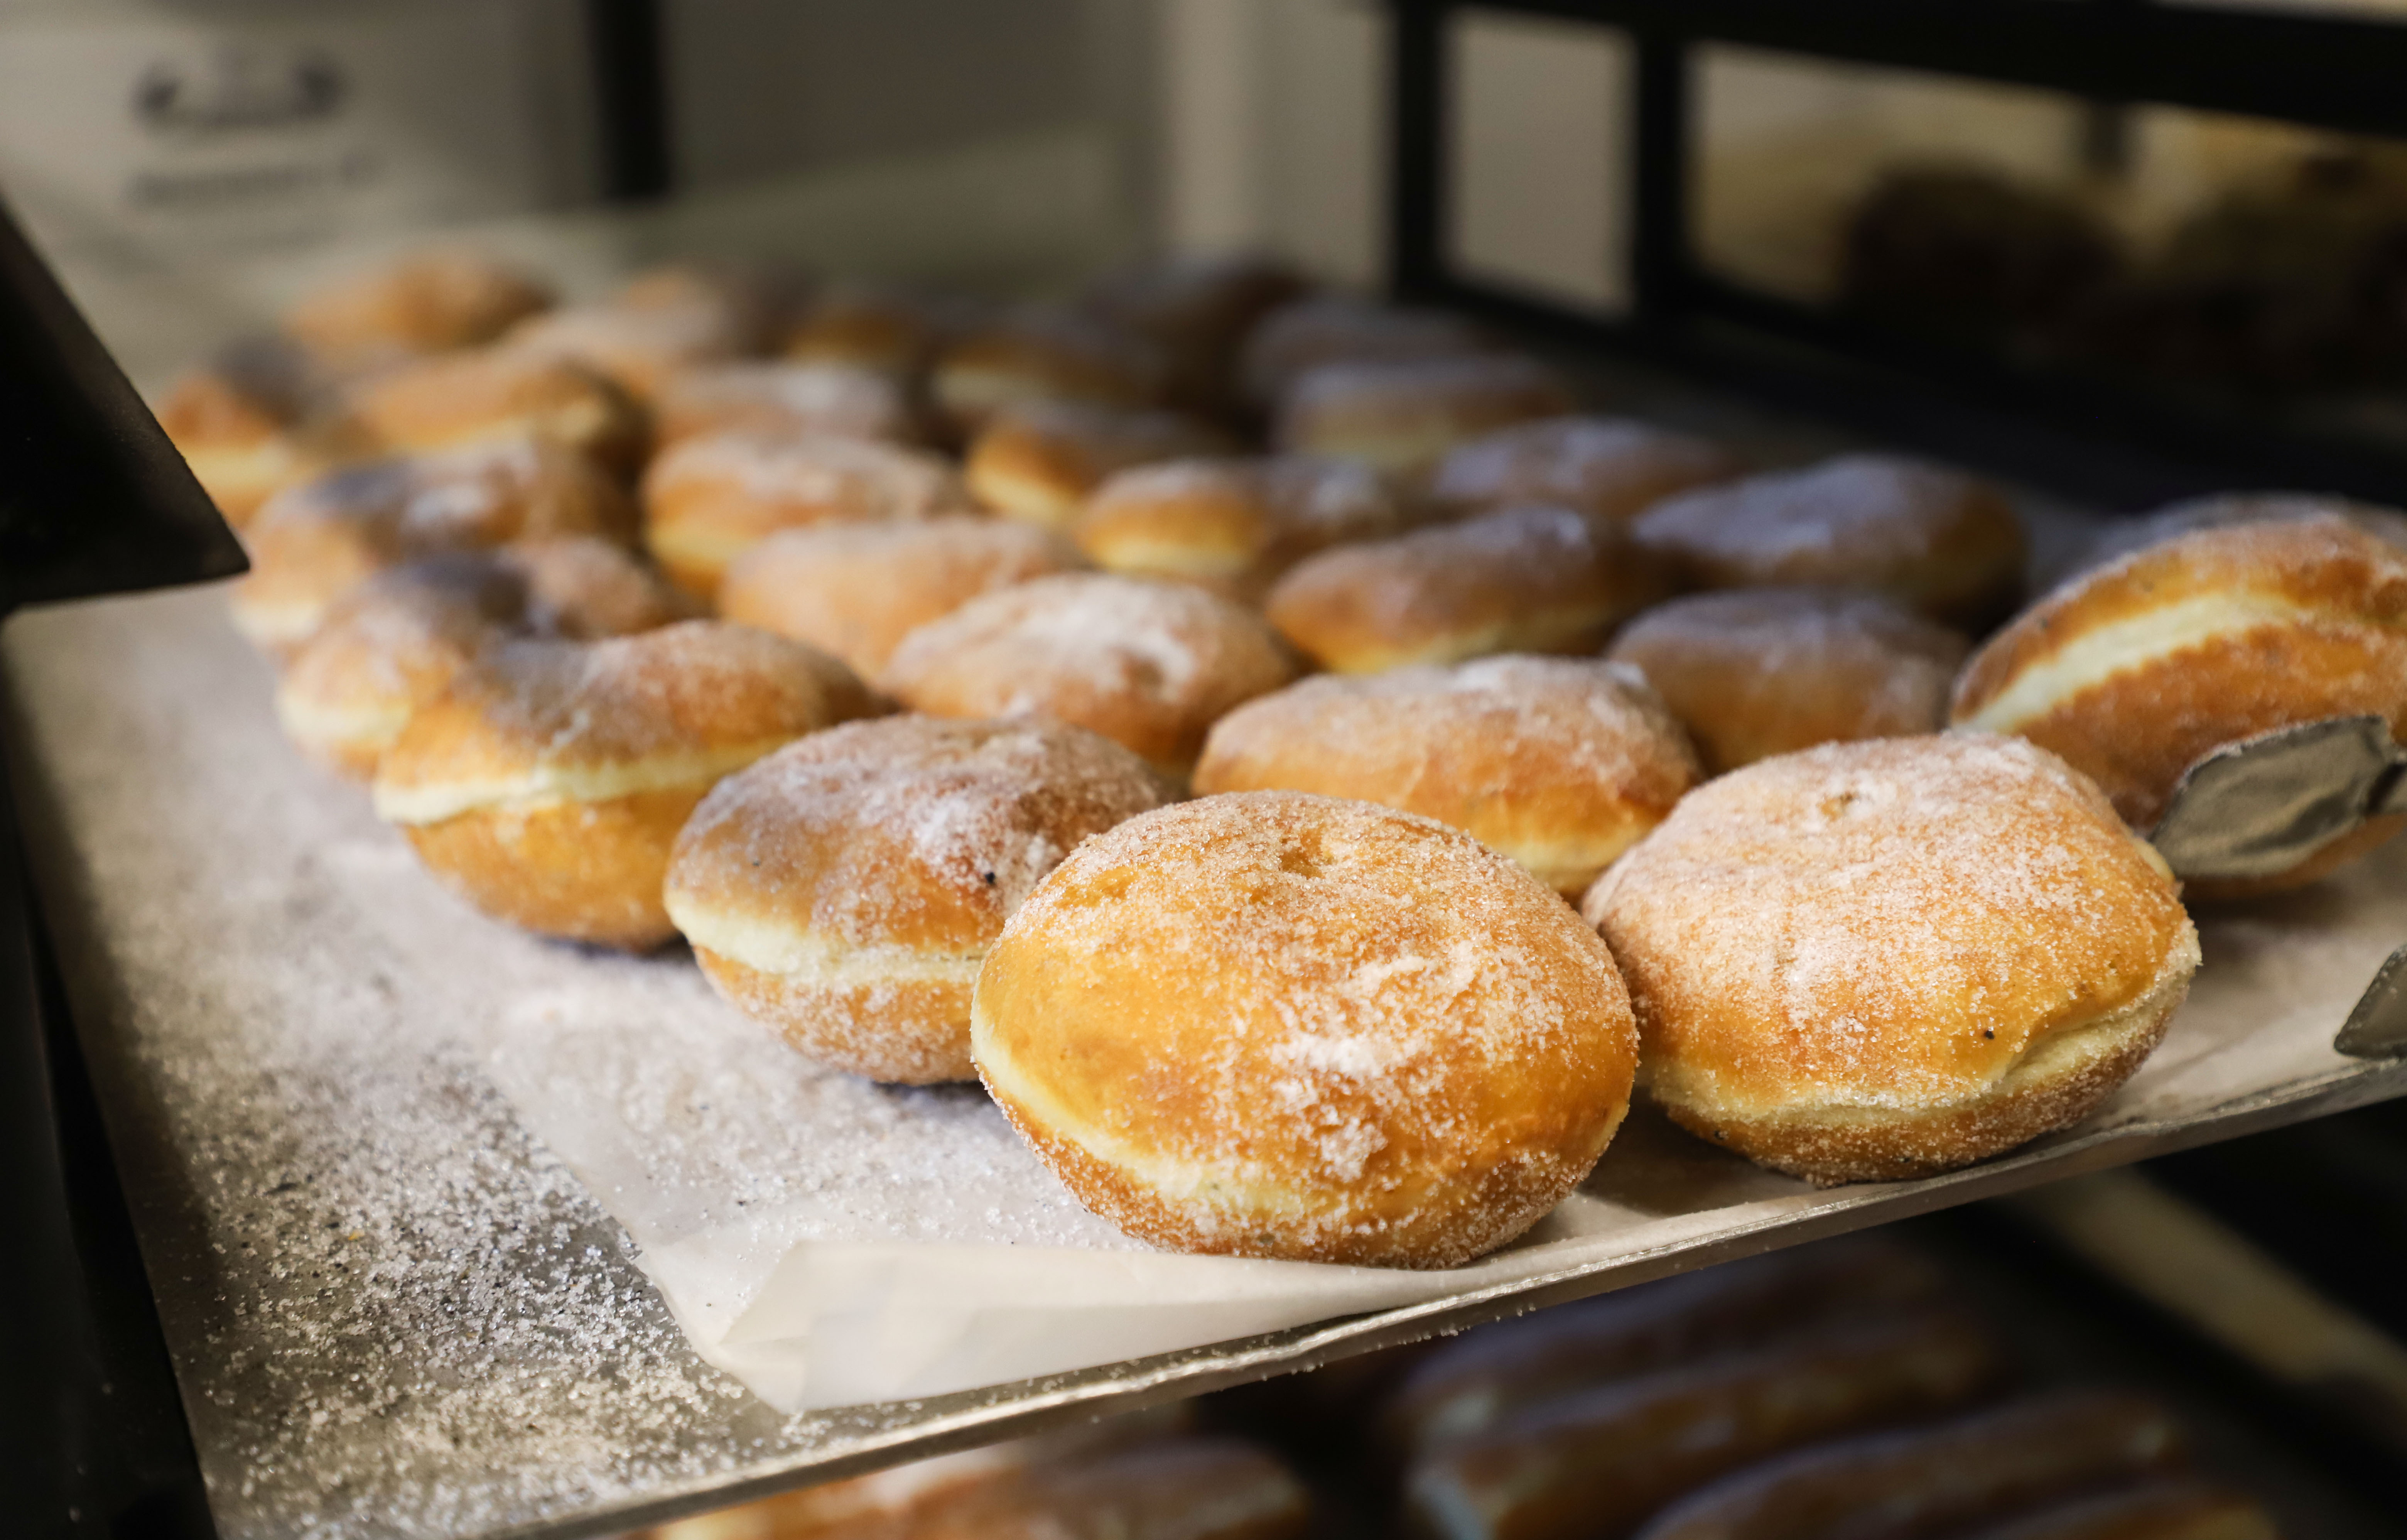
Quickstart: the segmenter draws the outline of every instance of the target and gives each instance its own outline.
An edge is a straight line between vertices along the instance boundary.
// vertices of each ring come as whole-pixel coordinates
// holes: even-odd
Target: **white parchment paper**
[[[107,881],[125,840],[172,841],[178,868],[265,888],[308,872],[315,902],[292,902],[274,955],[198,958],[209,936],[180,938],[200,971],[243,965],[255,1029],[343,1040],[358,984],[338,960],[366,959],[398,994],[408,1042],[378,1046],[396,1054],[467,1051],[480,1061],[527,1128],[565,1162],[639,1248],[639,1261],[699,1352],[782,1411],[897,1401],[1022,1379],[1645,1258],[1842,1209],[1921,1203],[1950,1180],[1814,1191],[1636,1115],[1587,1185],[1521,1243],[1461,1270],[1414,1273],[1166,1255],[1132,1241],[1075,1205],[975,1087],[895,1090],[818,1069],[719,1002],[683,955],[634,959],[540,941],[478,917],[440,891],[368,812],[363,793],[304,764],[281,741],[269,708],[270,677],[223,622],[221,595],[204,592],[110,603],[111,645],[164,663],[112,680],[106,745],[78,707],[78,626],[64,615],[12,631],[7,659],[65,827],[59,846]],[[2269,1095],[2300,1095],[2368,1072],[2329,1044],[2382,959],[2407,935],[2407,853],[2394,851],[2309,894],[2233,915],[2202,918],[2207,962],[2164,1048],[2091,1122],[2011,1160],[2092,1163],[2099,1140],[2138,1135]],[[138,777],[156,758],[157,783],[86,799],[69,771],[78,756],[104,752]],[[117,827],[146,795],[172,801],[185,815],[142,830]],[[169,905],[139,909],[149,924],[182,924]]]

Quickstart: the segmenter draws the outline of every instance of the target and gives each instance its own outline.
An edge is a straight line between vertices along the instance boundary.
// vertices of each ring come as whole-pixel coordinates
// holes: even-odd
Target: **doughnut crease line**
[[[2056,654],[2023,670],[2003,691],[1958,726],[2010,734],[2076,695],[2121,674],[2183,650],[2266,625],[2293,623],[2315,615],[2309,607],[2266,594],[2200,595],[2102,626],[2074,639]]]
[[[783,746],[791,737],[783,736],[705,751],[653,756],[625,764],[538,764],[514,777],[406,787],[378,783],[374,791],[375,811],[384,821],[402,825],[435,824],[472,811],[491,809],[534,810],[565,804],[605,802],[643,792],[708,785]]]

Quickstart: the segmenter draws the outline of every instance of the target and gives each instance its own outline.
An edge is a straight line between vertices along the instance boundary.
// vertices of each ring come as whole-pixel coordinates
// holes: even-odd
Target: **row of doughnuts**
[[[1638,1077],[1684,1127],[1766,1164],[1824,1181],[1916,1176],[1987,1157],[2087,1115],[2159,1040],[2199,955],[2171,876],[2085,773],[2081,740],[1933,734],[1952,678],[1965,717],[1987,668],[2023,672],[2010,704],[2169,651],[2146,617],[2110,608],[2107,645],[2051,662],[2089,587],[2174,594],[2173,643],[2245,622],[2313,633],[2397,692],[2379,607],[2399,557],[2352,522],[2314,518],[2187,531],[2075,578],[1956,672],[1969,626],[2012,604],[2023,551],[2012,508],[1973,478],[1886,456],[1752,476],[1710,444],[1639,424],[1567,416],[1540,366],[1417,314],[1310,298],[1274,310],[1218,357],[1237,397],[1264,355],[1293,364],[1272,431],[1353,460],[1161,457],[1102,473],[1109,454],[991,459],[1060,472],[1061,496],[994,508],[936,449],[811,428],[698,431],[653,460],[638,501],[648,552],[727,618],[679,621],[667,588],[614,627],[500,593],[535,536],[626,541],[625,503],[535,493],[543,476],[459,475],[460,463],[584,463],[552,437],[352,470],[284,493],[246,535],[260,562],[236,606],[320,697],[392,647],[373,743],[375,801],[444,880],[487,911],[548,934],[641,948],[684,934],[720,992],[823,1063],[906,1082],[976,1076],[1075,1194],[1134,1233],[1168,1247],[1356,1262],[1448,1266],[1511,1240],[1584,1179],[1620,1123]],[[1022,320],[947,406],[1026,441],[1141,440],[1153,400],[1015,408],[1000,379],[1051,333]],[[2200,578],[2240,591],[2271,571],[2297,593],[2233,601],[2129,576],[2217,540],[2259,551]],[[423,624],[263,622],[384,570],[374,606],[442,614]],[[466,549],[500,580],[399,575]],[[2329,698],[2233,687],[2258,715]],[[2235,671],[2298,650],[2251,635]],[[295,735],[330,719],[292,688]]]

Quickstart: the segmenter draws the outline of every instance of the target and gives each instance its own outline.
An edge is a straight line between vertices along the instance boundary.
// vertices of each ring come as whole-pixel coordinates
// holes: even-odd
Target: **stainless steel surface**
[[[2271,876],[2293,867],[2328,844],[2356,830],[2371,816],[2404,810],[2388,805],[2401,791],[2400,768],[2407,760],[2382,717],[2368,716],[2333,719],[2272,732],[2215,750],[2186,770],[2151,839],[2174,871],[2185,877],[2245,879]]]
[[[403,852],[353,794],[332,787],[275,740],[263,670],[229,633],[217,592],[99,602],[17,619],[2,638],[21,806],[221,1533],[230,1540],[289,1534],[514,1536],[590,1534],[785,1486],[1309,1365],[1557,1301],[2407,1092],[2407,1062],[2340,1059],[2327,1045],[2358,988],[2407,930],[2407,857],[2393,853],[2314,893],[2205,924],[2211,965],[2228,968],[2219,1011],[2261,1011],[2305,1052],[2263,1061],[2308,1067],[2231,1090],[2211,1053],[2162,1067],[2193,1091],[2181,1117],[2110,1119],[1990,1164],[1931,1180],[1811,1193],[1638,1117],[1589,1187],[1628,1207],[1694,1219],[1683,1238],[1601,1265],[1570,1268],[1404,1309],[966,1394],[783,1418],[695,1359],[601,1205],[522,1130],[486,1076],[477,1029],[360,907]]]
[[[2387,957],[2352,1010],[2335,1040],[2335,1047],[2343,1053],[2364,1058],[2407,1057],[2407,946],[2403,946]]]

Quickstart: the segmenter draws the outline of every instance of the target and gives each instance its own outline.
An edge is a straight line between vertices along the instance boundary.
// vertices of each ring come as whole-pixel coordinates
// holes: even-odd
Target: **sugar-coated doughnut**
[[[1662,820],[1701,777],[1688,736],[1646,683],[1625,666],[1594,660],[1507,655],[1446,667],[1409,667],[1366,677],[1319,676],[1248,703],[1219,720],[1208,737],[1193,780],[1198,794],[1282,789],[1357,799],[1411,811],[1463,829],[1575,900],[1613,861]]]
[[[524,626],[538,635],[585,641],[628,635],[698,617],[698,606],[620,543],[591,535],[556,535],[516,541],[493,549],[490,558],[519,578],[526,589]]]
[[[985,594],[908,635],[894,651],[879,682],[911,708],[933,715],[979,718],[1037,713],[1090,728],[1135,751],[1159,770],[1183,782],[1213,721],[1243,702],[1285,685],[1295,676],[1294,663],[1258,615],[1191,587],[1103,575],[1070,574],[1043,578]]]
[[[224,369],[205,368],[183,375],[156,406],[157,421],[228,523],[239,531],[271,496],[312,474],[313,458],[296,432],[293,409]]]
[[[813,1060],[878,1080],[919,1084],[973,1077],[969,1034],[971,995],[984,954],[1030,891],[1081,840],[1162,804],[1170,791],[1140,758],[1092,732],[1040,719],[974,722],[909,716],[847,724],[801,739],[718,783],[678,835],[663,891],[667,910],[719,993]]]
[[[1613,958],[1549,890],[1460,831],[1397,810],[1289,791],[1208,797],[1144,815],[1078,847],[1020,907],[989,952],[974,996],[973,1051],[982,1080],[1022,1134],[1085,1205],[1145,1241],[1178,1250],[1379,1265],[1455,1266],[1505,1243],[1533,1224],[1586,1176],[1627,1112],[1636,1044]]]
[[[332,472],[277,495],[243,534],[252,571],[234,587],[231,603],[236,626],[255,644],[273,653],[290,649],[316,629],[332,601],[363,578],[403,560],[449,550],[483,549],[524,540],[588,535],[631,544],[635,535],[634,507],[617,484],[581,455],[537,443],[516,442],[397,457]]]
[[[573,362],[518,349],[493,348],[432,356],[371,377],[344,393],[346,416],[370,444],[387,452],[424,451],[494,442],[534,441],[576,450],[616,471],[631,473],[646,450],[648,431],[640,408],[612,381]]]
[[[1945,468],[1896,456],[1854,453],[1800,470],[1763,475],[1680,495],[1649,508],[1631,527],[1640,543],[1678,563],[1688,580],[1699,587],[1829,586],[1865,588],[1886,592],[1939,620],[1972,626],[1993,620],[2010,607],[2020,589],[2026,545],[2019,521],[2004,497],[1983,481]]]
[[[722,580],[717,601],[722,617],[803,640],[838,656],[867,680],[881,677],[894,649],[909,633],[951,612],[984,593],[1044,576],[1078,570],[1086,565],[1075,549],[1058,534],[1012,521],[965,516],[943,516],[920,521],[828,525],[779,532],[735,558]]]
[[[458,250],[424,251],[384,267],[323,287],[303,297],[286,313],[282,330],[312,351],[336,364],[354,365],[393,357],[469,348],[494,340],[515,323],[549,307],[552,296],[543,285],[484,256]]]
[[[1384,471],[1415,475],[1431,469],[1460,445],[1511,425],[1571,414],[1577,405],[1556,371],[1535,360],[1507,353],[1395,362],[1323,364],[1296,379],[1280,400],[1274,430],[1275,443],[1284,450],[1360,460]]]
[[[1833,1534],[1876,1540],[1954,1534],[2021,1509],[2114,1482],[2157,1474],[2180,1462],[2185,1439],[2168,1410],[2151,1399],[2122,1392],[2078,1390],[2023,1399],[1932,1427],[1871,1433],[1799,1450],[1730,1476],[1673,1504],[1642,1530],[1643,1540],[1818,1540]]]
[[[1327,551],[1300,563],[1271,589],[1264,612],[1285,636],[1324,667],[1342,673],[1368,673],[1410,663],[1452,662],[1499,651],[1579,652],[1595,649],[1623,621],[1672,592],[1663,564],[1609,528],[1563,507],[1528,506]]]
[[[2020,740],[1965,734],[1838,744],[1760,762],[1699,787],[1649,837],[1608,870],[1582,903],[1625,970],[1645,1045],[1645,1084],[1677,1123],[1763,1164],[1822,1183],[1917,1176],[1969,1164],[2078,1120],[2124,1082],[2159,1041],[2200,959],[2197,936],[2159,857],[2124,825],[2096,787],[2050,753]]]
[[[1630,419],[1573,416],[1545,419],[1507,428],[1468,441],[1450,450],[1431,476],[1427,495],[1439,508],[1459,515],[1511,505],[1540,503],[1569,506],[1596,519],[1623,523],[1665,497],[1739,476],[1743,464],[1732,453],[1706,439]]]
[[[976,307],[959,299],[874,285],[846,284],[830,289],[812,302],[784,339],[783,355],[792,362],[866,369],[907,384],[921,380],[944,344],[972,324]]]
[[[1176,413],[1111,407],[1074,402],[1033,402],[995,413],[970,443],[963,474],[971,492],[982,505],[1006,517],[1049,528],[1068,528],[1090,495],[1107,477],[1129,467],[1160,461],[1224,451],[1231,447],[1224,435],[1198,421]]]
[[[930,451],[874,440],[822,435],[799,436],[771,432],[736,431],[687,439],[661,455],[647,471],[642,486],[646,544],[674,581],[698,596],[714,594],[730,562],[778,530],[837,522],[915,520],[972,510],[969,497],[950,462]]]
[[[1168,394],[1179,406],[1212,416],[1224,418],[1241,406],[1236,377],[1239,349],[1264,316],[1299,296],[1306,284],[1294,271],[1273,259],[1251,253],[1179,254],[1143,262],[1106,276],[1084,292],[1082,305],[1123,330],[1150,340],[1164,354],[1170,373]]]
[[[288,737],[312,758],[349,778],[367,780],[415,707],[439,695],[462,669],[525,620],[528,594],[520,576],[481,552],[456,552],[420,559],[371,575],[331,606],[325,622],[298,649],[278,678],[274,707]]]
[[[1106,570],[1196,584],[1232,598],[1257,601],[1275,579],[1303,559],[1333,546],[1401,534],[1413,522],[1403,499],[1374,472],[1356,463],[1292,456],[1262,458],[1212,457],[1172,460],[1118,472],[1098,487],[1075,520],[1072,535],[1086,553]]]
[[[2217,748],[2286,726],[2369,712],[2386,719],[2395,737],[2407,734],[2407,552],[2337,515],[2203,530],[2159,542],[2074,578],[2044,598],[1980,649],[1957,683],[1951,719],[1965,726],[2017,734],[2046,747],[2098,781],[2128,820],[2144,829],[2156,823],[2185,769]],[[2311,880],[2395,834],[2400,820],[2384,818],[2331,843],[2291,872],[2258,880],[2196,884],[2200,894],[2261,891]]]
[[[1406,1505],[1413,1533],[1456,1540],[1588,1540],[1600,1535],[1628,1536],[1652,1511],[1697,1486],[1788,1449],[1953,1409],[1993,1387],[2003,1367],[1997,1345],[1968,1313],[1942,1308],[1841,1325],[1754,1353],[1716,1357],[1540,1405],[1422,1454],[1406,1474]]]
[[[1481,329],[1459,315],[1431,309],[1394,307],[1351,294],[1322,294],[1299,299],[1272,311],[1250,331],[1243,345],[1238,364],[1239,385],[1244,397],[1259,410],[1273,407],[1300,378],[1322,365],[1344,363],[1394,363],[1462,356],[1491,350],[1492,341]]]
[[[672,376],[662,385],[654,402],[655,439],[662,448],[702,435],[736,430],[774,433],[793,436],[825,435],[909,442],[921,436],[919,417],[904,386],[882,372],[849,365],[788,362],[747,361],[696,367]]]
[[[379,762],[374,791],[377,815],[401,827],[426,864],[443,883],[482,911],[540,934],[627,948],[651,948],[675,934],[661,895],[674,837],[713,783],[801,735],[873,711],[871,694],[839,662],[801,643],[725,622],[693,620],[602,642],[512,641],[484,651],[440,696],[418,708]]]
[[[2104,525],[2056,569],[2054,587],[2078,573],[2087,571],[2177,535],[2240,525],[2338,517],[2391,544],[2407,549],[2407,511],[2330,495],[2286,492],[2243,492],[2209,495],[2172,504],[2143,516],[2119,520]]]
[[[1028,309],[972,329],[944,349],[934,365],[930,387],[934,405],[962,432],[974,432],[1001,409],[1033,401],[1067,400],[1120,407],[1147,407],[1163,402],[1168,382],[1166,361],[1150,343],[1075,309]]]
[[[1693,736],[1709,772],[1719,774],[1764,758],[1831,742],[1932,733],[1944,724],[1949,689],[1971,647],[1968,639],[1883,595],[1860,591],[1769,588],[1728,591],[1677,598],[1644,613],[1617,635],[1606,655],[1639,667]]]
[[[2078,1497],[1961,1535],[1958,1540],[2280,1540],[2280,1528],[2267,1510],[2245,1492],[2194,1479],[2170,1479]]]
[[[676,265],[638,276],[606,300],[559,308],[530,319],[512,330],[505,340],[511,349],[532,356],[573,362],[610,379],[638,401],[654,403],[668,381],[681,373],[756,354],[768,344],[777,302],[766,286],[742,276]]]

